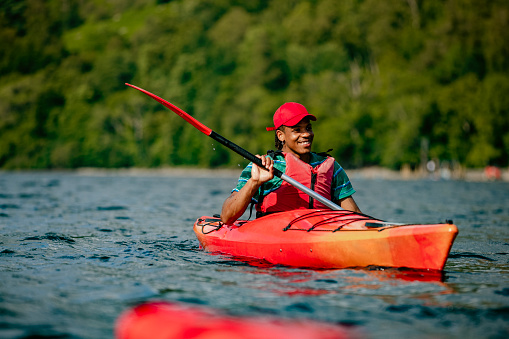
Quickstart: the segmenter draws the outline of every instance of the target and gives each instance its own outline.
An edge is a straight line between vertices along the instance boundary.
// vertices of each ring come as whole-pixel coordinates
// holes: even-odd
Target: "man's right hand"
[[[265,169],[260,168],[260,167],[253,163],[251,174],[251,178],[256,184],[260,186],[264,183],[274,178],[274,167],[273,169],[274,162],[270,157],[257,155],[255,156],[261,159],[263,165]]]

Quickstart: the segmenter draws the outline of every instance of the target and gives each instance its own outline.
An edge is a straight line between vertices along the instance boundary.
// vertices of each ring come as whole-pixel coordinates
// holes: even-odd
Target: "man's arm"
[[[356,203],[352,196],[349,196],[339,201],[339,206],[346,210],[348,210],[359,213],[362,213]]]

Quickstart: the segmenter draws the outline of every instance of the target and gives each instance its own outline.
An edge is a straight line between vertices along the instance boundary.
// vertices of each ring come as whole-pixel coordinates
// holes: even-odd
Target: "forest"
[[[126,82],[139,86],[173,103],[221,135],[253,153],[261,154],[274,147],[274,132],[267,132],[264,127],[272,125],[273,112],[284,102],[293,101],[304,104],[318,119],[313,125],[316,151],[332,149],[331,153],[346,169],[374,166],[396,169],[406,166],[417,168],[430,159],[467,168],[479,168],[490,165],[509,166],[509,2],[505,0],[277,0],[173,0],[3,0],[0,4],[0,169],[55,169],[89,167],[176,167],[218,168],[244,166],[247,161],[205,136],[160,104],[134,89],[124,86]]]

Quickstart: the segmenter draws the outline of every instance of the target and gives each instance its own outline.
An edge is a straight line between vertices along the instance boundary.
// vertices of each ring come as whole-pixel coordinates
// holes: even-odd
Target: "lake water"
[[[363,212],[382,219],[398,222],[433,223],[451,218],[460,230],[442,277],[430,276],[394,269],[350,269],[319,271],[282,267],[258,266],[202,252],[191,226],[199,216],[219,213],[223,201],[236,183],[236,177],[205,173],[199,176],[144,175],[132,176],[112,172],[96,175],[88,175],[72,172],[2,172],[0,176],[0,338],[112,338],[114,322],[123,311],[144,301],[163,300],[199,305],[233,315],[304,319],[340,324],[371,338],[509,338],[509,184],[454,181],[383,181],[351,177],[356,190],[355,199]]]

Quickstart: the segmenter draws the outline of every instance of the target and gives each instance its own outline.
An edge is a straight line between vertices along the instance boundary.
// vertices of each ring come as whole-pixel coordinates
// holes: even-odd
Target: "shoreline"
[[[187,167],[138,168],[86,168],[68,169],[40,169],[0,170],[0,176],[9,173],[69,173],[81,176],[128,176],[139,177],[143,176],[152,177],[184,177],[207,178],[213,177],[230,178],[238,178],[242,170],[241,168],[237,169],[227,168],[214,169]],[[402,170],[398,171],[380,167],[367,167],[359,169],[345,169],[348,175],[352,179],[385,180],[398,180],[405,181],[420,180],[443,181],[495,182],[509,182],[509,168],[501,169],[496,177],[485,169],[465,169],[451,173],[419,171]]]

